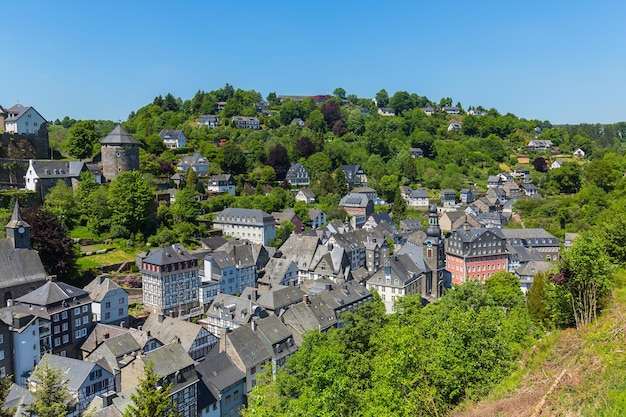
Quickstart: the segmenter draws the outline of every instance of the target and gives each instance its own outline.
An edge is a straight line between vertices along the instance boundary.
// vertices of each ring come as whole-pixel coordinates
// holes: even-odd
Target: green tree
[[[284,243],[295,230],[295,225],[289,221],[283,221],[276,230],[276,238],[270,242],[270,246],[278,248]]]
[[[74,401],[69,395],[67,382],[64,378],[61,370],[50,366],[45,357],[36,368],[30,378],[36,382],[37,386],[36,390],[32,391],[33,402],[25,407],[26,415],[30,417],[43,416],[65,417],[72,411],[74,405]]]
[[[15,407],[5,408],[4,405],[6,399],[9,393],[10,388],[12,384],[12,380],[11,376],[6,376],[0,379],[0,417],[13,417],[15,413],[16,409]]]
[[[150,360],[146,365],[144,371],[144,377],[140,379],[135,391],[131,395],[131,399],[132,403],[127,406],[123,415],[125,417],[153,417],[157,416],[168,417],[177,417],[180,415],[177,411],[177,404],[170,399],[170,394],[172,386],[171,383],[165,383],[159,375],[154,372],[154,364]]]
[[[612,266],[605,249],[604,245],[599,236],[592,232],[583,232],[575,241],[574,245],[564,253],[561,263],[561,271],[553,277],[554,282],[565,289],[569,294],[572,309],[577,328],[581,327],[596,321],[598,312],[609,292],[612,273]]]
[[[99,136],[91,119],[86,121],[78,121],[69,129],[65,145],[66,145],[65,150],[71,156],[75,158],[82,159],[91,157],[93,155],[94,147],[98,140]]]
[[[376,93],[375,97],[377,104],[378,107],[384,107],[388,105],[389,103],[389,96],[386,90],[385,89],[381,89],[380,91]]]
[[[221,164],[222,169],[225,173],[229,173],[235,175],[242,174],[246,172],[246,159],[242,149],[238,146],[231,140],[226,143],[222,149],[223,153],[223,160]]]
[[[44,207],[55,215],[63,226],[71,229],[72,227],[78,219],[77,207],[72,188],[60,179],[55,186],[50,189],[44,200]]]
[[[117,236],[127,237],[131,234],[139,231],[147,224],[151,210],[151,204],[153,200],[153,193],[146,181],[138,171],[127,171],[119,174],[109,186],[108,199],[109,206],[111,210],[111,232]]]
[[[398,226],[400,221],[404,219],[407,209],[407,204],[405,200],[402,196],[400,191],[400,187],[397,187],[396,190],[393,202],[392,210],[392,214],[394,223]]]
[[[550,317],[546,287],[548,276],[544,273],[539,273],[534,276],[532,284],[527,294],[527,306],[529,314],[534,321],[543,325],[547,325],[550,321]]]
[[[333,95],[338,98],[343,99],[347,98],[346,97],[346,92],[344,88],[338,87],[333,90]]]

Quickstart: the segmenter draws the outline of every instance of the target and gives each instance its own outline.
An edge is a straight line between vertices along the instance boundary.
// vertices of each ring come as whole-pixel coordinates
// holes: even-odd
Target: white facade
[[[223,235],[249,240],[251,242],[265,245],[269,245],[270,241],[276,238],[276,230],[275,219],[270,215],[260,210],[229,208],[215,215],[214,220],[214,228],[222,230]]]
[[[92,302],[92,311],[94,318],[94,320],[102,323],[118,323],[128,320],[128,293],[121,288],[119,288],[108,292],[101,302]]]
[[[5,132],[19,134],[34,134],[38,133],[41,125],[47,121],[32,107],[24,107],[20,105],[17,105],[8,110],[8,115],[5,121]]]
[[[40,360],[40,338],[39,327],[40,321],[37,317],[27,326],[17,331],[12,332],[13,342],[13,354],[15,382],[23,387],[27,387],[27,377],[34,369]],[[5,350],[5,355],[10,353]],[[8,344],[8,340],[3,342]]]
[[[26,190],[35,192],[37,183],[40,179],[34,168],[33,164],[34,160],[30,160],[28,169],[27,170],[25,177],[25,186]]]

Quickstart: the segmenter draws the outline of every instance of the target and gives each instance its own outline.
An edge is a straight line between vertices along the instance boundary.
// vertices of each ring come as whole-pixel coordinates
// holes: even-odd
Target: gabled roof
[[[214,215],[214,223],[241,224],[260,226],[266,224],[274,224],[275,222],[274,218],[264,211],[256,209],[234,208],[227,208],[219,212]]]
[[[37,110],[30,106],[24,106],[20,104],[17,104],[6,110],[7,118],[6,116],[5,122],[14,122],[16,121],[31,109],[41,117],[45,122],[46,120]]]
[[[271,358],[271,354],[266,348],[256,332],[252,330],[251,325],[246,325],[233,330],[225,335],[234,351],[243,364],[247,369],[265,362]]]
[[[100,144],[123,145],[139,145],[139,142],[129,133],[120,126],[122,125],[117,125],[106,137],[101,140]]]
[[[368,281],[368,283],[378,285],[384,284],[389,286],[402,287],[404,286],[418,277],[425,271],[420,269],[408,254],[401,254],[390,257],[389,261],[389,267],[384,267],[378,270]],[[386,283],[386,279],[389,272],[390,283]]]
[[[102,367],[94,362],[90,362],[72,358],[59,356],[46,353],[41,360],[39,364],[48,364],[49,366],[60,370],[63,378],[67,380],[68,390],[71,392],[78,392],[89,377],[91,372],[96,369]],[[34,372],[30,378],[33,378]],[[103,367],[103,371],[107,371]]]
[[[72,162],[60,161],[49,161],[41,160],[35,161],[31,160],[30,164],[39,178],[58,178],[79,177],[81,173],[89,170],[86,164],[81,161]]]
[[[178,340],[180,344],[188,353],[191,350],[194,343],[204,333],[209,332],[203,326],[187,321],[164,316],[162,322],[158,322],[159,318],[157,314],[151,314],[146,320],[142,329],[148,332],[162,343],[167,344]]]
[[[276,311],[287,306],[301,302],[305,293],[297,287],[289,286],[277,285],[268,290],[265,290],[248,287],[242,292],[241,298],[250,300],[262,307],[272,311]]]
[[[145,353],[142,357],[144,364],[147,364],[152,359],[154,372],[162,377],[166,377],[174,374],[178,371],[194,366],[194,361],[179,343],[171,343]],[[193,375],[193,380],[198,380],[194,370]]]
[[[181,246],[177,244],[174,245],[158,249],[145,258],[143,262],[154,265],[167,265],[179,262],[183,262],[195,259],[194,257],[190,255],[188,251]]]
[[[209,165],[209,163],[208,159],[204,157],[199,153],[198,154],[197,152],[192,155],[184,156],[178,164],[177,166],[179,167],[186,166],[192,166]]]
[[[304,187],[299,190],[298,193],[302,193],[305,197],[310,199],[316,197],[315,193],[309,188],[308,187]]]
[[[178,139],[178,137],[184,132],[181,130],[161,130],[159,134],[159,136],[163,139]]]
[[[123,288],[118,284],[109,278],[102,276],[98,276],[88,284],[83,289],[89,293],[91,300],[97,302],[101,302],[110,292],[116,290]]]
[[[21,303],[43,306],[49,306],[67,300],[71,300],[75,298],[89,297],[88,292],[78,288],[62,282],[52,281],[47,281],[44,285],[17,299]]]
[[[207,360],[201,361],[194,366],[199,375],[201,380],[205,382],[213,394],[219,399],[220,393],[236,383],[245,381],[245,374],[236,367],[225,352],[221,352]]]

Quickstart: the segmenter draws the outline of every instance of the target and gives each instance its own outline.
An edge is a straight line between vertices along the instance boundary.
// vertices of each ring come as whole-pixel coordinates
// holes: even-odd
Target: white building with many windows
[[[188,253],[182,246],[176,244],[171,246],[159,249],[149,254],[142,260],[141,265],[143,300],[144,307],[151,312],[163,313],[169,316],[184,319],[202,314],[199,305],[199,290],[201,286],[201,281],[198,274],[198,263],[196,258]]]
[[[261,210],[236,208],[228,208],[216,214],[213,221],[214,228],[221,229],[224,236],[230,236],[248,240],[254,243],[259,243],[265,245],[269,245],[270,241],[276,238],[276,230],[275,219],[269,214]]]

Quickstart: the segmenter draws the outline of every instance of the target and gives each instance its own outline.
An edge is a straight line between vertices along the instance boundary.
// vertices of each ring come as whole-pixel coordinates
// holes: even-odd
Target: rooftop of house
[[[88,292],[92,301],[101,302],[107,294],[109,294],[111,291],[123,289],[121,286],[111,279],[103,276],[98,276],[88,284],[83,289]]]

